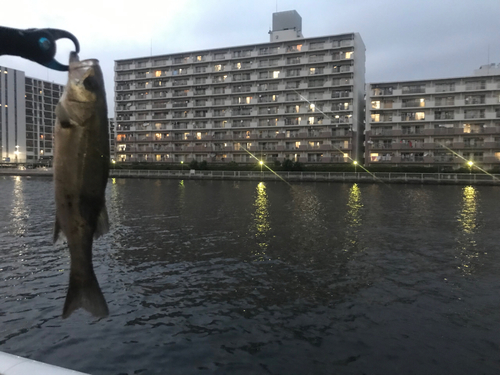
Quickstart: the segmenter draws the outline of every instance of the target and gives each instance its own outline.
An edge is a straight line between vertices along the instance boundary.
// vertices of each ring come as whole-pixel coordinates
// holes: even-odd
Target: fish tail
[[[102,318],[108,316],[109,312],[107,304],[95,275],[92,271],[90,276],[85,280],[75,277],[74,273],[71,271],[68,290],[62,316],[64,319],[70,316],[77,309],[82,308],[86,310],[96,317]]]

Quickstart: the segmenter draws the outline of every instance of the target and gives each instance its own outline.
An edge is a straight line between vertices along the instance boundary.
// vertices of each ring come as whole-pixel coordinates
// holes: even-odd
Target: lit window
[[[216,71],[221,71],[222,69],[222,65],[220,64],[216,65],[214,67],[215,72]]]
[[[379,122],[380,120],[380,114],[371,114],[371,120],[374,122]]]
[[[345,57],[346,59],[350,59],[352,58],[353,52],[347,52],[345,53]]]
[[[370,160],[373,162],[375,162],[379,160],[379,154],[377,153],[370,153]]]
[[[237,63],[236,65],[236,69],[241,69],[241,65],[242,67],[241,63]]]
[[[273,78],[279,78],[280,71],[274,71],[273,74]]]
[[[156,72],[155,70],[155,75],[156,77],[160,77],[161,75],[161,70],[157,70]]]
[[[425,118],[425,113],[423,112],[416,112],[415,115],[415,119],[418,120],[424,120]]]
[[[372,109],[380,109],[380,101],[372,101],[371,103]]]
[[[343,154],[344,158],[348,158],[348,154],[346,153]]]

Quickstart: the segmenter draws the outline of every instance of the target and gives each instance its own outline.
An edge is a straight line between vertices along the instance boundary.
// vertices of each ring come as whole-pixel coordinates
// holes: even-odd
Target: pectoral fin
[[[94,239],[98,238],[102,235],[108,233],[109,229],[109,223],[106,205],[104,205],[100,212],[97,222],[97,225],[96,230],[94,234]]]
[[[62,241],[66,240],[64,233],[62,232],[61,227],[57,218],[56,216],[55,225],[54,223],[53,242],[54,244],[58,244],[64,242]]]

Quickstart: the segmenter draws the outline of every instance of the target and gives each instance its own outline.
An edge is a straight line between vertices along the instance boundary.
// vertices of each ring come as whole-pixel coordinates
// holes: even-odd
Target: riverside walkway
[[[109,178],[127,178],[182,179],[229,180],[287,181],[322,182],[349,182],[372,183],[401,183],[424,184],[455,184],[478,185],[500,185],[500,174],[472,173],[412,173],[378,172],[371,173],[363,172],[291,172],[249,171],[223,171],[201,170],[143,170],[121,169],[111,169]],[[0,175],[15,176],[52,176],[51,168],[41,169],[25,169],[1,168]]]

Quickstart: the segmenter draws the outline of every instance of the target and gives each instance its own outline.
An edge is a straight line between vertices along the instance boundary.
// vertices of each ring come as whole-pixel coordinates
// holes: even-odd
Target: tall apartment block
[[[157,162],[176,163],[194,160],[218,163],[254,163],[258,160],[271,161],[288,159],[308,163],[351,163],[361,157],[360,138],[364,132],[365,47],[358,33],[309,38],[302,37],[301,19],[296,11],[274,13],[269,43],[230,47],[115,61],[117,142],[117,162]]]
[[[26,77],[24,72],[0,66],[0,129],[2,162],[33,162],[52,158],[53,146],[53,131],[55,120],[55,107],[65,86],[32,78]]]
[[[466,166],[469,161],[486,169],[500,167],[500,63],[481,67],[471,76],[455,78],[383,83],[373,83],[369,85],[367,95],[367,112],[365,142],[365,164],[371,166],[381,164],[400,166],[420,165],[425,166],[439,166],[445,169],[455,169]]]

